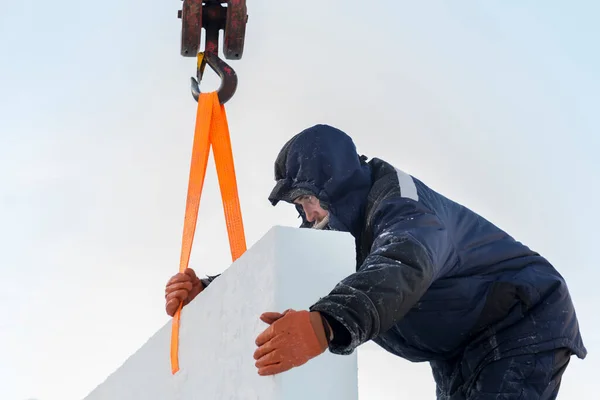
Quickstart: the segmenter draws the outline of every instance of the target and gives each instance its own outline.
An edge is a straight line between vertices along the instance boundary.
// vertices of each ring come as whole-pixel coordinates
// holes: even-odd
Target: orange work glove
[[[258,374],[263,376],[276,374],[304,364],[313,358],[323,353],[329,347],[320,313],[316,312],[288,310],[282,314],[271,312],[263,313],[260,319],[271,325],[257,337],[256,342],[258,349],[254,352],[255,365],[258,369]]]
[[[194,299],[204,288],[204,286],[200,279],[196,276],[195,271],[188,267],[183,273],[178,273],[172,277],[168,281],[165,289],[166,309],[167,314],[172,317],[175,313],[182,302],[184,306]]]

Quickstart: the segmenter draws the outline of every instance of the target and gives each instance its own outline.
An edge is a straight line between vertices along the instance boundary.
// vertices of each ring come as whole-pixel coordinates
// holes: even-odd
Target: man
[[[343,280],[307,310],[264,313],[260,318],[270,326],[256,338],[257,349],[254,355],[259,374],[269,376],[303,364],[327,350],[335,354],[349,354],[370,339],[393,354],[414,362],[429,362],[437,385],[437,399],[555,399],[563,373],[573,353],[582,359],[588,354],[583,344],[574,307],[564,280],[548,261],[472,211],[434,191],[419,180],[376,158],[369,160],[358,154],[351,138],[336,128],[318,124],[298,134],[285,144],[275,162],[276,185],[269,198],[274,206],[280,201],[294,204],[303,220],[302,226],[350,232],[356,240],[356,272]],[[167,311],[172,316],[181,301],[187,304],[215,277],[200,281],[191,269],[170,279],[166,289]]]

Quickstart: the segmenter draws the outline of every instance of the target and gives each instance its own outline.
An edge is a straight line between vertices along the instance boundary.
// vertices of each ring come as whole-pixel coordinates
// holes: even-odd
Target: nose
[[[305,213],[307,221],[310,222],[321,221],[326,215],[326,211],[315,205],[311,204],[303,204],[304,213]]]

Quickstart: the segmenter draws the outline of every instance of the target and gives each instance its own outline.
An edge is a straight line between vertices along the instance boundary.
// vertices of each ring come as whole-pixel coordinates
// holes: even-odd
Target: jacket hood
[[[291,138],[283,147],[279,153],[274,164],[276,184],[269,197],[270,202],[275,206],[280,200],[293,204],[293,200],[299,196],[311,194],[317,197],[330,214],[328,229],[350,232],[355,238],[360,234],[364,210],[371,185],[371,173],[365,157],[358,154],[354,142],[347,134],[336,128],[321,124],[310,127]],[[296,206],[304,221],[302,226],[308,226],[301,207]]]

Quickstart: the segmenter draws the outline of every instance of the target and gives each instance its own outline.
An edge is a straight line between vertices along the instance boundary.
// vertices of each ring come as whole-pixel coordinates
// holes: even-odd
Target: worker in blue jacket
[[[269,326],[256,339],[256,366],[260,375],[273,375],[303,364],[327,350],[335,354],[346,355],[370,339],[391,353],[414,362],[429,362],[435,379],[437,399],[555,399],[563,374],[572,354],[584,359],[587,353],[581,338],[575,310],[565,280],[548,261],[476,213],[436,192],[414,177],[377,158],[369,159],[358,154],[351,138],[342,131],[327,125],[316,125],[296,135],[284,145],[275,162],[275,186],[269,198],[273,206],[281,201],[294,204],[302,218],[302,227],[350,232],[356,241],[356,272],[345,278],[307,310],[266,311],[260,318]],[[187,304],[216,277],[199,280],[192,269],[171,278],[166,287],[166,311],[172,316],[181,302]]]

